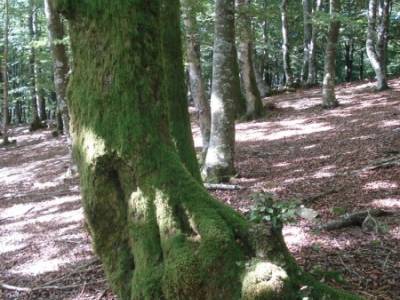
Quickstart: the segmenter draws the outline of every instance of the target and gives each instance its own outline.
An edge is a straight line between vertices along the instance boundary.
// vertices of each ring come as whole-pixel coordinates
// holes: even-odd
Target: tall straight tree
[[[317,299],[358,299],[345,293],[339,292],[311,279],[300,270],[288,252],[279,229],[263,225],[250,227],[248,222],[230,208],[213,199],[183,165],[170,134],[167,96],[160,87],[166,79],[163,69],[161,4],[158,0],[129,1],[90,1],[59,0],[58,7],[69,18],[74,67],[70,87],[69,101],[74,149],[79,167],[85,213],[96,251],[103,263],[110,284],[121,300],[158,299],[174,300],[179,299],[297,299],[302,285],[310,286],[310,297]],[[163,14],[170,15],[165,9],[179,11],[179,0],[171,0],[162,10]],[[182,46],[171,44],[164,44],[164,48]]]
[[[69,116],[67,104],[66,91],[68,79],[69,65],[67,53],[65,44],[62,42],[65,36],[63,24],[59,14],[55,9],[53,0],[45,0],[45,12],[48,24],[48,32],[51,48],[53,60],[54,82],[55,89],[57,100],[57,114],[61,115],[62,122],[58,126],[58,131],[67,135],[69,135]]]
[[[3,88],[3,107],[2,116],[3,114],[2,122],[2,126],[3,144],[5,145],[9,143],[8,130],[8,116],[9,112],[8,87],[9,84],[8,79],[8,60],[9,38],[9,4],[8,0],[5,0],[4,7],[4,15],[5,19],[4,26],[4,32],[3,59],[2,66]]]
[[[238,16],[238,32],[237,36],[238,40],[238,52],[240,71],[242,78],[243,85],[246,101],[246,117],[249,121],[255,119],[263,115],[263,107],[259,90],[258,90],[254,67],[253,60],[254,49],[253,40],[253,36],[250,13],[250,0],[237,0]]]
[[[281,20],[282,42],[283,65],[283,66],[286,82],[286,86],[291,87],[293,84],[293,78],[291,66],[290,55],[290,48],[288,30],[288,0],[281,0],[281,8],[280,6],[281,14]]]
[[[203,79],[200,55],[200,44],[198,35],[199,35],[196,16],[197,12],[196,7],[198,4],[191,0],[181,0],[184,25],[186,36],[186,51],[189,75],[190,90],[198,113],[199,124],[202,140],[202,161],[204,161],[208,148],[210,136],[211,124],[211,120],[210,105],[206,93],[204,79]]]
[[[310,63],[310,50],[312,46],[311,41],[312,43],[312,9],[313,5],[312,4],[312,0],[302,0],[303,4],[303,40],[303,64],[302,68],[301,77],[302,82],[306,82],[308,75],[308,70]]]
[[[316,3],[314,7],[313,5],[312,12],[312,23],[313,21],[312,28],[312,33],[310,43],[308,49],[309,47],[309,60],[307,81],[307,85],[312,86],[313,86],[318,83],[317,82],[317,76],[316,55],[316,51],[317,49],[316,44],[318,33],[319,33],[318,28],[314,23],[316,15],[321,9],[322,4],[322,0],[316,0]],[[307,1],[309,0],[304,0]]]
[[[385,55],[386,49],[389,12],[389,1],[385,0],[379,1],[380,20],[380,24],[378,24],[377,16],[378,4],[378,0],[369,0],[368,11],[368,24],[366,44],[366,49],[369,60],[374,70],[377,81],[377,90],[383,90],[388,88],[386,73],[386,57]]]
[[[340,27],[340,20],[338,19],[340,10],[340,0],[330,0],[330,19],[328,32],[327,37],[327,42],[325,50],[324,75],[322,92],[323,96],[322,106],[326,108],[333,108],[338,106],[340,104],[336,98],[335,89],[336,65],[336,61],[337,43],[339,35]]]
[[[31,91],[31,102],[32,120],[30,128],[33,131],[43,127],[40,119],[38,107],[39,99],[38,68],[36,55],[36,51],[34,43],[36,39],[37,25],[36,16],[36,6],[33,0],[29,0],[29,12],[28,23],[29,33],[31,44],[29,58],[30,71],[30,75],[31,83],[30,81]]]
[[[240,85],[237,64],[235,41],[235,4],[234,0],[217,0],[215,3],[215,19],[213,61],[212,87],[210,104],[211,106],[211,129],[210,142],[202,172],[207,181],[212,182],[226,181],[235,174],[234,161],[235,127],[235,114],[237,111],[241,96],[239,91]]]

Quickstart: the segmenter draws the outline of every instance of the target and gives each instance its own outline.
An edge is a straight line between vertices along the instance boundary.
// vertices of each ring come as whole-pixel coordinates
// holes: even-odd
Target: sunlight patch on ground
[[[400,208],[400,198],[387,198],[383,199],[377,199],[372,202],[372,203],[375,207],[384,208]]]
[[[386,121],[382,121],[380,127],[382,128],[391,127],[400,126],[400,120],[384,120]]]
[[[330,165],[322,168],[312,175],[312,178],[318,179],[322,178],[326,178],[335,176],[335,172],[336,166],[334,165]]]
[[[248,132],[247,124],[241,124],[237,125],[237,131],[236,140],[239,142],[260,141],[264,140],[271,141],[298,136],[328,131],[334,128],[325,122],[311,122],[307,119],[301,118],[300,119],[288,120],[276,122],[265,122],[255,123],[259,126]],[[280,127],[278,128],[272,125],[277,125]]]
[[[45,274],[43,273],[58,271],[60,267],[61,266],[65,263],[62,259],[54,258],[47,259],[43,258],[45,259],[39,259],[30,261],[10,270],[10,273],[16,274],[36,276],[40,274]],[[52,250],[55,251],[56,253],[56,250]]]
[[[368,184],[364,185],[363,189],[368,190],[378,190],[385,189],[387,190],[396,189],[398,188],[398,184],[396,182],[384,181],[373,181],[375,182],[366,183]]]
[[[287,101],[283,101],[279,103],[279,107],[284,108],[293,108],[296,110],[303,110],[308,109],[317,105],[321,104],[321,98],[319,97],[314,97],[310,98],[308,97],[304,97],[302,98],[289,100]]]

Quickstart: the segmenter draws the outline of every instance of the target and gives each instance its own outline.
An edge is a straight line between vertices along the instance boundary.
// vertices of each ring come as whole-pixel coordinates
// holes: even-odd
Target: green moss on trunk
[[[74,155],[80,172],[84,209],[94,243],[95,250],[103,262],[107,277],[113,290],[123,299],[245,299],[247,282],[258,291],[251,299],[277,299],[286,295],[297,295],[301,276],[289,255],[281,257],[266,249],[258,251],[249,237],[253,235],[249,229],[249,224],[236,212],[212,198],[184,165],[170,134],[168,108],[168,102],[162,88],[164,79],[162,43],[159,1],[134,1],[122,0],[117,3],[103,0],[81,1],[63,0],[62,6],[70,21],[71,42],[74,59],[74,72],[70,82],[69,97]],[[251,272],[257,269],[257,264],[269,265],[270,272],[262,268],[262,277],[254,281]],[[273,277],[277,284],[264,290],[263,285],[270,283]],[[257,252],[265,253],[265,257],[257,257]]]

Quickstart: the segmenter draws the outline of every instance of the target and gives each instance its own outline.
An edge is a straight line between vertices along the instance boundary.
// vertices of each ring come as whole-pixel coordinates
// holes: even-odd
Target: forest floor
[[[241,186],[241,190],[212,192],[221,200],[243,213],[248,212],[252,204],[250,195],[255,192],[264,191],[272,192],[282,199],[297,199],[320,214],[316,220],[300,219],[284,228],[284,235],[291,251],[301,265],[327,282],[371,299],[400,299],[400,165],[381,165],[382,160],[400,159],[400,79],[390,80],[391,90],[375,93],[371,84],[366,82],[339,85],[337,91],[341,107],[331,110],[323,110],[320,105],[321,98],[320,89],[309,89],[267,98],[266,102],[275,104],[276,108],[262,121],[237,123],[237,154],[236,161],[238,176],[231,182]],[[96,260],[90,246],[90,238],[85,228],[79,194],[78,179],[66,176],[69,160],[65,138],[52,138],[49,129],[30,134],[25,126],[12,129],[12,133],[17,142],[15,146],[0,149],[0,284],[12,285],[0,290],[0,299],[115,299],[105,282],[100,263]],[[380,208],[393,212],[390,216],[376,218],[377,224],[371,232],[357,226],[331,231],[317,230],[318,225],[336,219],[340,214],[369,209]],[[196,145],[200,147],[198,127],[194,131]]]

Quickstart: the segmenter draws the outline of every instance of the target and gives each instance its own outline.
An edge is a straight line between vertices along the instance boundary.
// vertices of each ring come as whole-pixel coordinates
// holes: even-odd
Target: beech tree
[[[202,73],[200,50],[200,44],[198,34],[198,27],[196,17],[196,12],[195,3],[190,0],[181,0],[182,6],[182,11],[186,37],[186,51],[189,75],[190,91],[194,101],[197,110],[200,130],[202,139],[202,153],[201,160],[204,161],[208,148],[210,136],[211,124],[211,120],[210,105],[207,98],[204,81]]]
[[[260,92],[258,89],[254,67],[253,60],[253,55],[254,51],[251,20],[249,12],[250,10],[250,0],[237,0],[238,18],[238,32],[237,36],[238,40],[238,54],[240,70],[246,101],[246,118],[249,120],[255,119],[263,115],[263,106],[261,100]]]
[[[307,82],[308,70],[310,63],[310,50],[313,45],[311,44],[312,40],[312,0],[302,0],[303,4],[303,38],[304,42],[303,49],[303,64],[302,68],[301,77],[302,82]]]
[[[8,101],[8,51],[9,19],[9,5],[8,0],[6,0],[4,4],[5,23],[4,24],[4,47],[3,51],[2,72],[3,90],[2,123],[2,130],[3,144],[6,145],[9,143],[8,132],[8,112],[9,108]]]
[[[318,27],[314,24],[312,24],[311,40],[310,40],[308,48],[309,53],[308,54],[308,68],[307,85],[309,86],[313,86],[317,84],[317,79],[316,58],[316,51],[317,49],[316,44],[318,32]],[[316,0],[316,2],[315,6],[312,6],[312,18],[315,18],[316,14],[321,10],[322,2],[322,0]],[[303,0],[306,1],[310,1],[308,0]]]
[[[291,68],[290,55],[290,50],[288,30],[288,8],[287,10],[288,5],[288,1],[286,0],[282,0],[281,3],[281,19],[282,25],[281,23],[282,37],[282,46],[283,62],[283,66],[286,82],[286,86],[291,87],[293,84],[293,77]]]
[[[45,12],[48,24],[48,31],[49,39],[53,60],[54,84],[57,100],[57,113],[61,118],[61,122],[58,122],[58,131],[67,135],[69,135],[69,116],[67,104],[66,91],[68,80],[69,65],[66,47],[63,41],[65,35],[64,30],[64,26],[60,17],[54,6],[54,2],[50,0],[44,0],[45,8]]]
[[[386,72],[386,57],[387,39],[389,19],[389,14],[390,0],[384,0],[380,1],[376,0],[369,0],[368,11],[368,24],[366,46],[367,55],[376,75],[377,83],[376,90],[383,90],[388,88]],[[378,18],[378,7],[379,9],[379,21]]]
[[[217,182],[226,181],[235,174],[234,163],[235,121],[235,115],[241,115],[242,111],[246,109],[241,101],[239,76],[237,64],[235,41],[235,4],[234,0],[217,0],[215,3],[215,22],[213,56],[213,68],[211,98],[210,102],[211,110],[211,130],[209,147],[207,153],[202,172],[205,179],[210,182]]]
[[[310,296],[316,299],[357,299],[357,297],[330,288],[313,279],[299,269],[287,250],[279,228],[266,225],[253,226],[230,208],[214,200],[185,167],[174,143],[169,127],[171,116],[168,112],[170,94],[161,87],[170,85],[164,62],[166,47],[181,48],[179,44],[163,43],[165,23],[161,20],[167,16],[175,19],[179,12],[179,1],[164,2],[162,18],[160,1],[121,1],[117,4],[109,1],[90,1],[57,0],[58,8],[69,19],[73,60],[73,73],[70,84],[69,97],[74,154],[79,167],[84,208],[96,251],[101,259],[111,286],[121,299],[297,299],[301,294],[301,287],[308,285]],[[176,35],[180,37],[179,26],[172,26]]]
[[[333,108],[338,106],[339,104],[335,94],[336,63],[337,41],[339,36],[340,24],[340,20],[338,19],[340,8],[340,0],[330,0],[330,20],[327,38],[327,42],[325,50],[324,75],[322,92],[323,96],[322,103],[323,107],[328,108]]]

